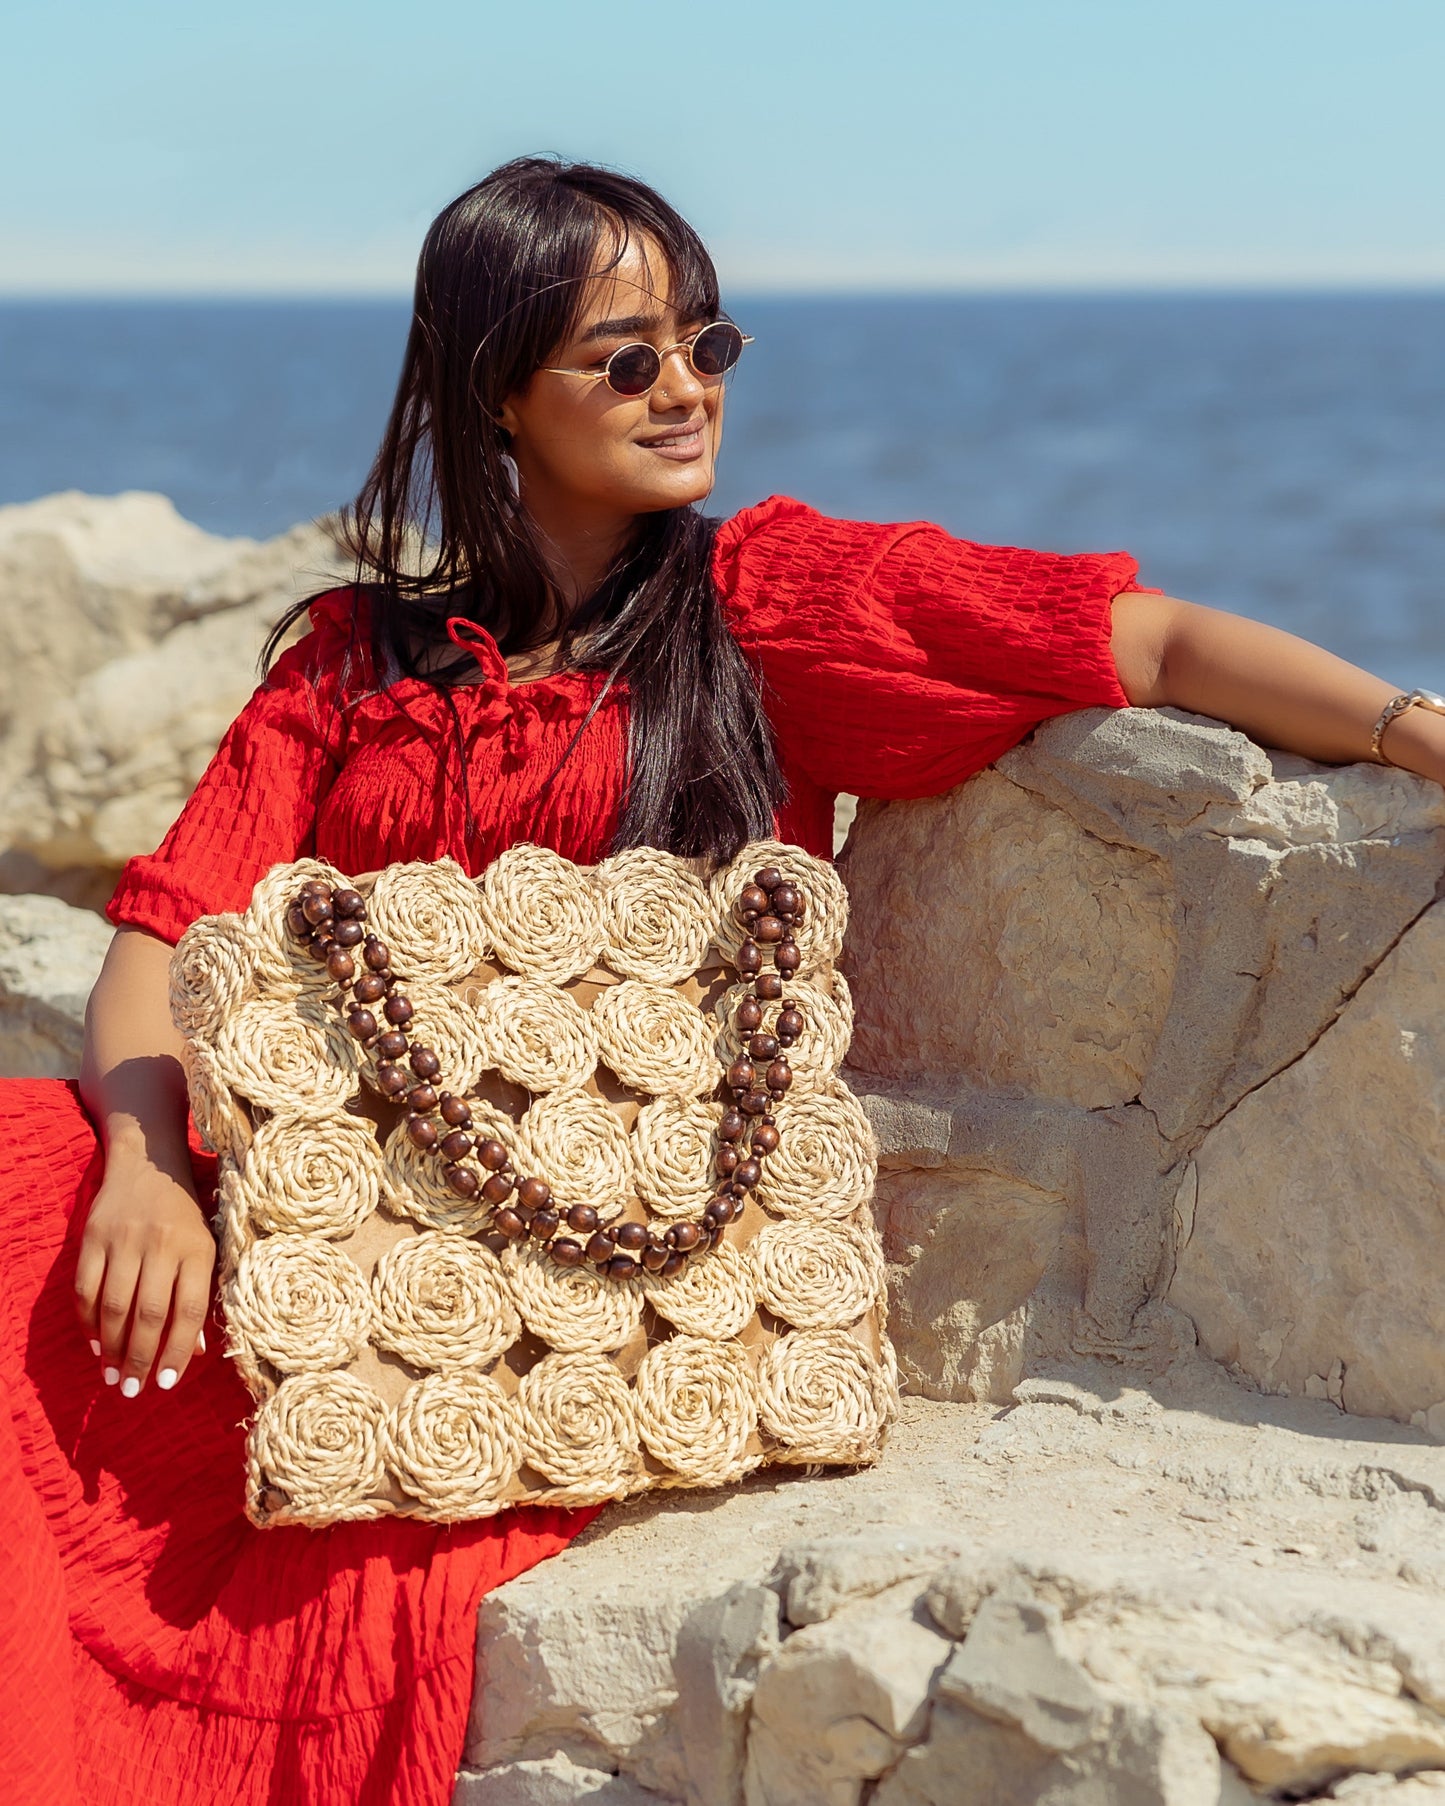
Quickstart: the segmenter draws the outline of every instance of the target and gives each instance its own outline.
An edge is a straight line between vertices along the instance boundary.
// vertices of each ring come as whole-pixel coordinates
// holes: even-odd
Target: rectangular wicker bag
[[[583,1504],[661,1487],[724,1485],[767,1463],[864,1464],[877,1460],[896,1406],[896,1367],[885,1329],[882,1255],[870,1208],[877,1154],[867,1118],[839,1075],[853,1020],[839,957],[847,899],[833,868],[797,847],[758,840],[720,871],[643,847],[582,868],[537,845],[513,846],[473,880],[453,862],[397,864],[353,879],[312,858],[270,870],[244,913],[202,917],[182,936],[171,965],[171,1013],[182,1034],[193,1115],[220,1163],[221,1280],[229,1349],[257,1402],[248,1437],[247,1513],[257,1525],[310,1524],[394,1514],[444,1521],[484,1517],[516,1502]]]

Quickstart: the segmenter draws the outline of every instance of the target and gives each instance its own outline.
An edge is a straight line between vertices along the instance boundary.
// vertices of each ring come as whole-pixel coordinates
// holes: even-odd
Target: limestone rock
[[[110,926],[89,911],[75,908],[53,897],[29,896],[0,897],[0,1076],[75,1077],[79,1072],[86,1000],[100,970],[112,933]]]

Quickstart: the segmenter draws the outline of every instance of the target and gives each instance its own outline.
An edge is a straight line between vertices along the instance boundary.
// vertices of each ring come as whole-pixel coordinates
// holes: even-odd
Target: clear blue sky
[[[650,178],[701,227],[733,288],[1445,284],[1445,0],[721,0],[688,8],[614,0],[248,0],[242,7],[159,0],[10,0],[0,45],[0,291],[403,291],[426,220],[449,197],[506,155],[545,149],[612,162]]]

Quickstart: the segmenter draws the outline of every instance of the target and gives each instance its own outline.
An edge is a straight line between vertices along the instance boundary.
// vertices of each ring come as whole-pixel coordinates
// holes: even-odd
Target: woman
[[[716,529],[692,508],[710,493],[723,420],[723,378],[744,342],[721,312],[713,268],[692,231],[648,188],[593,168],[524,159],[501,169],[443,211],[424,245],[400,393],[351,527],[364,584],[313,601],[308,634],[276,659],[159,851],[128,866],[109,911],[119,929],[92,999],[81,1098],[59,1083],[0,1086],[9,1139],[3,1205],[9,1252],[0,1352],[13,1406],[0,1459],[13,1630],[2,1706],[16,1801],[440,1804],[449,1797],[466,1721],[476,1603],[485,1590],[567,1543],[591,1514],[524,1509],[452,1529],[393,1521],[258,1534],[241,1517],[243,1390],[202,1333],[211,1303],[210,1167],[192,1144],[166,997],[169,947],[197,914],[240,908],[269,865],[315,850],[348,872],[450,853],[475,872],[512,841],[535,839],[584,864],[635,842],[716,858],[773,831],[827,857],[835,793],[904,797],[940,793],[985,766],[1046,717],[1085,705],[1178,704],[1322,761],[1381,758],[1445,781],[1445,723],[1423,708],[1391,712],[1393,688],[1284,633],[1141,590],[1124,555],[1064,557],[968,545],[932,527],[859,526],[775,498]]]

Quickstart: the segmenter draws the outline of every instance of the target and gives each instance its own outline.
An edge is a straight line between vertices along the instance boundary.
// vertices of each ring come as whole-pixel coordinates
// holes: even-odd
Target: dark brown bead
[[[760,918],[754,929],[754,937],[760,943],[765,944],[782,943],[786,930],[781,918],[770,914]]]
[[[674,1226],[671,1231],[672,1245],[676,1250],[685,1253],[696,1246],[701,1237],[701,1229],[694,1222],[685,1222]]]
[[[748,1093],[741,1099],[741,1107],[745,1114],[752,1116],[760,1116],[770,1107],[771,1101],[768,1092],[755,1090]]]
[[[724,1226],[731,1221],[732,1211],[731,1200],[723,1198],[713,1198],[703,1211],[703,1219],[706,1224]]]
[[[616,1245],[611,1235],[601,1230],[591,1236],[586,1245],[587,1259],[595,1265],[603,1265],[616,1255]]]
[[[394,993],[386,999],[383,1010],[387,1020],[398,1027],[404,1026],[413,1018],[414,1010],[410,1000],[399,993]]]
[[[333,918],[333,910],[331,902],[321,893],[312,893],[306,897],[301,906],[306,920],[313,928],[331,922]]]
[[[790,975],[798,970],[802,962],[802,953],[795,942],[784,942],[775,948],[774,961],[778,972]]]
[[[477,1152],[478,1159],[489,1171],[500,1172],[506,1169],[510,1164],[510,1156],[504,1144],[493,1138],[489,1137],[479,1142]]]
[[[775,1151],[779,1144],[780,1137],[777,1129],[773,1124],[763,1123],[755,1127],[750,1142],[750,1150],[754,1156],[765,1156]]]
[[[432,1149],[437,1145],[438,1137],[435,1125],[424,1116],[413,1113],[405,1119],[405,1128],[409,1139],[416,1148],[425,1151]]]
[[[442,1168],[443,1177],[452,1191],[463,1197],[470,1198],[476,1196],[480,1188],[480,1182],[475,1172],[465,1167],[449,1164]]]
[[[365,931],[361,923],[351,920],[340,920],[334,924],[332,934],[336,944],[349,950],[362,945]]]
[[[802,895],[794,885],[785,882],[774,889],[771,900],[773,909],[780,915],[791,915],[795,914]]]
[[[760,870],[754,874],[754,883],[770,895],[781,884],[786,881],[783,872],[777,866],[770,866]]]
[[[531,1229],[533,1237],[540,1241],[549,1241],[560,1226],[559,1212],[549,1207],[545,1207],[536,1210],[532,1218]]]
[[[762,968],[763,959],[761,947],[753,938],[747,938],[741,943],[735,960],[735,964],[739,972],[748,975],[758,974]]]
[[[763,911],[755,909],[742,909],[738,912],[739,919],[745,928],[750,932],[753,926]]]
[[[637,1253],[648,1245],[648,1235],[646,1226],[640,1223],[630,1221],[619,1224],[614,1231],[614,1237],[619,1248],[629,1253]]]
[[[412,1048],[410,1055],[410,1064],[416,1076],[424,1080],[434,1079],[440,1071],[440,1061],[433,1049],[417,1046]]]
[[[329,899],[331,895],[331,885],[323,878],[312,878],[305,881],[301,887],[301,895],[303,899],[310,895],[320,895]]]
[[[546,1208],[551,1202],[550,1187],[543,1181],[534,1177],[529,1177],[522,1180],[518,1186],[518,1197],[521,1203],[531,1209],[538,1210]]]
[[[565,1267],[575,1267],[581,1265],[586,1257],[580,1243],[569,1237],[561,1237],[552,1241],[549,1249],[552,1259],[559,1265]]]
[[[738,1007],[736,1022],[740,1033],[752,1033],[761,1027],[764,1012],[760,1003],[755,997],[750,996],[743,999]]]
[[[286,927],[293,937],[300,939],[309,936],[311,925],[300,903],[295,902],[287,906],[285,914]]]
[[[758,997],[765,1001],[775,1001],[783,996],[783,979],[779,971],[758,973],[755,983],[755,991]]]
[[[377,1030],[376,1018],[369,1009],[357,1008],[350,1011],[347,1018],[347,1025],[350,1033],[358,1040],[366,1040],[375,1035]]]
[[[775,1094],[785,1093],[791,1086],[793,1081],[792,1069],[786,1059],[777,1058],[767,1068],[766,1080],[769,1091]]]
[[[671,1251],[664,1246],[649,1246],[643,1253],[641,1258],[644,1269],[649,1273],[658,1274],[665,1268],[667,1262],[671,1257]]]
[[[745,1090],[753,1084],[755,1076],[755,1069],[751,1062],[745,1059],[740,1059],[733,1062],[727,1069],[724,1081],[730,1090]]]
[[[522,1218],[514,1209],[504,1206],[494,1212],[491,1219],[492,1226],[501,1233],[512,1240],[522,1239],[527,1234],[527,1227]]]
[[[739,910],[761,913],[767,909],[769,902],[768,893],[756,884],[747,884],[739,895]]]
[[[737,1146],[730,1144],[725,1144],[719,1148],[715,1158],[715,1171],[722,1176],[730,1175],[738,1166],[742,1157]]]
[[[378,1002],[385,996],[385,984],[378,975],[368,973],[356,981],[352,988],[353,996],[360,1002],[369,1004]]]
[[[377,1087],[388,1097],[397,1097],[408,1088],[409,1080],[403,1069],[393,1062],[382,1061],[376,1066],[375,1075]]]
[[[747,1052],[751,1060],[767,1062],[778,1054],[778,1040],[773,1034],[760,1033],[750,1036]]]
[[[472,1138],[460,1129],[452,1129],[440,1141],[441,1149],[446,1158],[454,1162],[464,1159],[472,1150]]]
[[[481,1188],[483,1197],[490,1203],[499,1204],[511,1194],[513,1187],[512,1176],[504,1173],[493,1173],[486,1179]]]
[[[414,1086],[408,1094],[407,1101],[411,1111],[420,1114],[428,1114],[436,1109],[437,1101],[436,1088],[428,1084]]]
[[[568,1210],[566,1219],[569,1227],[580,1233],[588,1234],[597,1229],[599,1220],[598,1213],[594,1207],[587,1205],[575,1205]]]
[[[376,1051],[382,1057],[389,1060],[396,1060],[405,1055],[408,1047],[407,1036],[401,1030],[388,1030],[377,1038]]]
[[[737,1141],[744,1133],[745,1121],[740,1112],[731,1107],[722,1114],[717,1131],[720,1141]]]
[[[805,1023],[801,1013],[795,1006],[787,1006],[780,1012],[776,1026],[779,1037],[795,1039],[802,1033]]]
[[[334,943],[329,937],[324,935],[310,940],[307,945],[308,956],[317,963],[325,963],[334,947]]]
[[[659,1275],[664,1280],[674,1277],[686,1267],[686,1255],[675,1250],[668,1254]]]
[[[638,1261],[627,1255],[617,1255],[608,1262],[606,1268],[606,1276],[613,1281],[623,1281],[633,1279],[638,1271]]]
[[[439,1109],[444,1121],[451,1127],[469,1127],[471,1122],[471,1113],[469,1107],[463,1099],[449,1092],[443,1092],[440,1099]]]
[[[372,971],[381,972],[390,966],[389,952],[385,944],[376,937],[371,937],[366,940],[363,952],[364,963]]]
[[[755,1158],[749,1158],[741,1163],[732,1176],[734,1183],[745,1191],[753,1190],[759,1183],[761,1176],[761,1163]]]
[[[338,916],[352,918],[365,915],[365,901],[355,889],[347,887],[338,890],[333,894],[332,901],[333,910]]]

